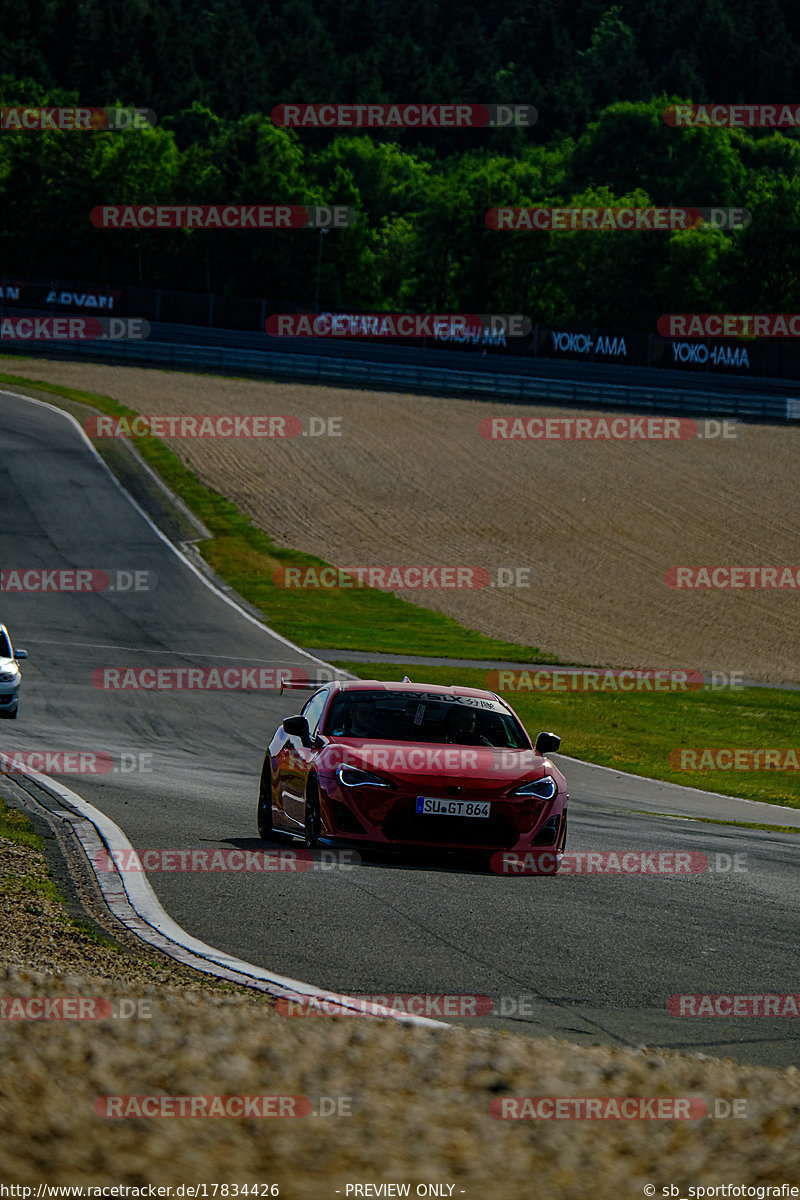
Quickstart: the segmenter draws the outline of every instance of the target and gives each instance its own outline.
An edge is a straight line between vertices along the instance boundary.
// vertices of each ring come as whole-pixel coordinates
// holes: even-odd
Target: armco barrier
[[[747,389],[710,391],[676,386],[652,387],[563,378],[489,370],[485,359],[483,369],[471,371],[395,361],[376,361],[347,356],[334,357],[320,353],[277,352],[224,345],[201,345],[151,339],[145,341],[32,343],[5,342],[2,348],[10,353],[148,365],[158,365],[232,373],[242,372],[280,378],[372,388],[457,395],[515,403],[555,402],[560,405],[613,408],[627,407],[722,417],[737,417],[778,422],[800,420],[800,399]]]

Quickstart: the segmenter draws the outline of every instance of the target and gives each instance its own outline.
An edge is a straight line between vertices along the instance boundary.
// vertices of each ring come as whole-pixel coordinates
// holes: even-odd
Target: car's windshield
[[[358,690],[340,693],[331,705],[325,725],[325,732],[330,736],[394,742],[418,742],[528,749],[529,744],[519,723],[498,701],[483,698],[421,693]]]

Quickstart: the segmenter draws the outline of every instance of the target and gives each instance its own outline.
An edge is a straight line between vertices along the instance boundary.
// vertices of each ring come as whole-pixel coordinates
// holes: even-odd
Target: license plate
[[[489,818],[490,814],[490,801],[453,800],[418,796],[416,800],[416,813],[424,815],[449,815],[463,817]]]

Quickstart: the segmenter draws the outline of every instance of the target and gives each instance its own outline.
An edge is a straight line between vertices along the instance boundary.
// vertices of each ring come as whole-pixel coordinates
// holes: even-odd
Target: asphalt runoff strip
[[[503,669],[516,669],[532,671],[557,671],[561,673],[579,673],[589,670],[603,671],[611,668],[591,666],[564,665],[524,662],[483,660],[417,656],[408,654],[394,654],[326,648],[322,649],[313,648],[306,651],[328,661],[342,661],[386,663],[427,666],[451,666],[455,668],[484,668],[488,670]],[[743,680],[741,687],[773,688],[781,690],[800,690],[800,684],[774,684],[748,680]]]

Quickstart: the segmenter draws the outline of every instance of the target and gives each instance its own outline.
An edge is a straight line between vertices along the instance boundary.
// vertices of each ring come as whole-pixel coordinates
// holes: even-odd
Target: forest
[[[273,5],[240,0],[201,5],[194,0],[138,0],[124,5],[48,0],[5,7],[0,15],[0,101],[9,106],[131,105],[155,111],[155,125],[127,131],[0,131],[0,273],[170,288],[313,304],[318,281],[322,307],[366,311],[524,313],[534,321],[609,324],[652,330],[663,312],[780,312],[800,308],[800,147],[795,129],[674,127],[664,117],[668,104],[799,101],[800,12],[771,0],[761,6],[680,0],[675,5],[513,2],[502,9],[448,0],[399,6],[371,0]],[[539,119],[529,128],[333,130],[284,128],[269,116],[279,103],[392,102],[534,104]],[[98,204],[343,204],[356,210],[356,222],[323,238],[311,230],[97,229],[88,216]],[[744,207],[752,218],[745,228],[625,231],[493,229],[485,216],[494,207],[627,206]]]

